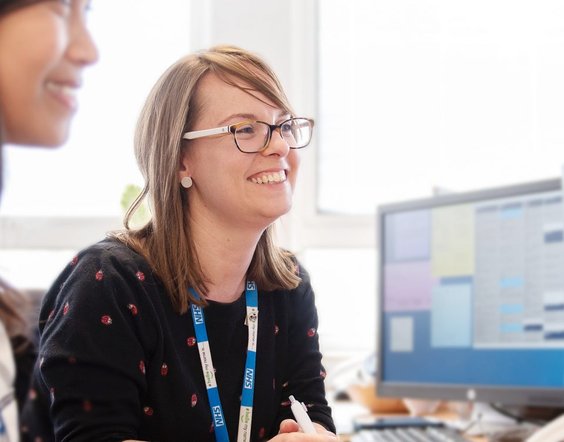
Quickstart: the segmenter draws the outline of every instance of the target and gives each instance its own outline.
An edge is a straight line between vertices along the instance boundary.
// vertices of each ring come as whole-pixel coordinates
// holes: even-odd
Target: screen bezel
[[[403,397],[448,400],[467,400],[481,402],[490,402],[508,405],[553,407],[564,408],[564,388],[554,388],[546,389],[534,387],[512,386],[493,386],[489,385],[468,387],[464,385],[450,384],[393,382],[382,379],[383,367],[383,354],[385,334],[383,329],[384,319],[384,269],[383,260],[385,243],[384,238],[384,220],[386,216],[396,213],[490,200],[501,198],[526,195],[554,191],[560,191],[562,187],[560,178],[545,180],[487,189],[476,191],[446,194],[420,199],[382,205],[377,208],[377,247],[378,251],[377,262],[378,271],[377,298],[377,312],[379,336],[377,338],[377,351],[376,390],[378,395],[385,397]]]

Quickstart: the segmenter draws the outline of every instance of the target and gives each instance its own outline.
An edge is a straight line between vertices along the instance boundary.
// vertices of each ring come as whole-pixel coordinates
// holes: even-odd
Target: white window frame
[[[310,148],[304,150],[298,186],[294,198],[294,208],[291,215],[293,230],[292,247],[299,251],[309,248],[325,247],[338,248],[371,248],[376,246],[376,234],[375,217],[370,215],[355,215],[321,212],[318,208],[317,196],[319,181],[319,132],[314,137]],[[293,16],[291,37],[292,41],[292,66],[291,97],[297,108],[306,110],[312,115],[316,115],[319,100],[318,79],[319,71],[317,63],[318,59],[318,0],[292,0]]]
[[[33,249],[62,250],[67,249],[78,250],[103,238],[105,233],[122,227],[122,220],[118,217],[34,217],[0,216],[0,249]]]
[[[322,213],[318,211],[317,197],[318,171],[317,167],[319,155],[318,138],[315,134],[311,146],[303,151],[300,175],[294,199],[294,208],[281,222],[280,237],[282,244],[297,252],[313,247],[349,248],[354,247],[375,247],[375,217],[364,215],[346,215]],[[103,238],[106,232],[121,228],[123,224],[121,217],[41,217],[7,216],[0,213],[0,249],[59,250],[66,249],[79,250]],[[287,23],[279,23],[277,30],[286,30],[285,40],[290,43],[291,60],[281,60],[279,64],[289,66],[285,86],[291,102],[307,116],[315,116],[318,102],[317,77],[318,73],[317,58],[317,10],[318,0],[292,0],[285,5],[290,9]],[[214,30],[216,15],[228,4],[228,0],[216,0],[205,2],[191,0],[190,33],[191,50],[208,47],[213,43]],[[260,0],[244,0],[236,5],[240,8],[265,7]],[[248,17],[250,26],[253,18],[251,13]],[[269,42],[261,43],[267,48]]]

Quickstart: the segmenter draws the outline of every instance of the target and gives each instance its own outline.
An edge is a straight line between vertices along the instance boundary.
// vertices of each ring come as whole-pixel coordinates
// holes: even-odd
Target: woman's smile
[[[286,171],[282,169],[278,171],[269,171],[261,172],[250,177],[249,180],[256,184],[276,184],[285,182],[287,180]]]
[[[79,83],[75,81],[48,81],[46,84],[46,88],[49,94],[59,102],[71,111],[75,111],[78,106],[77,94],[79,86]]]

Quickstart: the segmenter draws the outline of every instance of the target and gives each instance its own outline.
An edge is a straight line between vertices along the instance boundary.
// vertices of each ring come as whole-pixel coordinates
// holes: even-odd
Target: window
[[[260,53],[279,75],[293,105],[302,114],[316,118],[316,131],[311,147],[304,150],[293,212],[282,221],[282,244],[297,252],[310,273],[317,294],[322,340],[326,353],[346,350],[371,351],[374,347],[376,279],[375,206],[380,203],[429,195],[435,190],[458,191],[558,176],[564,154],[564,20],[564,6],[560,0],[476,0],[468,3],[445,0],[296,0],[278,2],[211,0],[205,2],[170,0],[162,8],[147,0],[122,0],[118,2],[95,2],[90,21],[101,52],[101,61],[87,72],[81,104],[68,145],[56,151],[7,148],[8,181],[0,208],[0,273],[13,281],[30,283],[28,268],[38,269],[38,283],[45,287],[77,248],[99,239],[110,225],[119,227],[121,215],[120,200],[125,184],[141,184],[132,152],[132,133],[138,111],[149,89],[166,66],[188,51],[223,43],[235,44]],[[349,306],[356,320],[353,329],[338,328],[343,307]],[[51,255],[27,252],[31,249],[46,249]]]
[[[134,158],[132,143],[134,128],[139,111],[151,87],[168,66],[190,50],[190,3],[183,0],[167,0],[166,7],[156,7],[153,0],[121,0],[117,2],[94,2],[89,18],[90,28],[100,50],[100,60],[96,65],[85,70],[84,86],[79,94],[80,109],[75,118],[70,137],[65,146],[55,150],[6,146],[5,153],[5,187],[0,208],[0,273],[17,286],[26,288],[47,287],[76,250],[102,238],[107,230],[120,227],[123,210],[119,204],[127,184],[143,184]]]
[[[302,255],[317,292],[321,335],[327,354],[341,349],[370,351],[374,349],[377,330],[374,303],[376,296],[376,225],[374,214],[377,204],[428,196],[435,192],[469,190],[559,176],[564,156],[564,51],[564,7],[559,0],[542,1],[482,0],[467,2],[454,2],[447,0],[360,0],[353,3],[342,0],[323,0],[316,3],[317,115],[315,161],[306,164],[307,196],[300,204],[302,223],[298,222],[297,243],[304,248]],[[355,330],[336,326],[345,309],[355,317]]]
[[[7,147],[6,187],[1,207],[2,215],[27,216],[121,216],[120,198],[126,184],[139,184],[141,180],[133,154],[132,140],[137,116],[150,88],[169,65],[190,50],[188,27],[189,12],[188,3],[181,0],[168,0],[166,8],[155,7],[155,3],[147,0],[121,0],[117,2],[94,2],[89,17],[89,26],[100,50],[100,61],[85,70],[84,86],[80,92],[79,111],[75,117],[67,145],[56,150]]]
[[[564,152],[564,5],[558,0],[543,1],[483,0],[468,2],[441,0],[357,1],[319,0],[319,183],[317,205],[320,212],[360,214],[372,213],[376,205],[385,202],[431,195],[434,189],[459,191],[559,176]]]

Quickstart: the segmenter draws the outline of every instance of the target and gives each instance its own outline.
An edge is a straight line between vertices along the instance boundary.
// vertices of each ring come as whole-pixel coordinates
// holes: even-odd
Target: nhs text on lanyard
[[[247,281],[245,293],[246,303],[246,323],[248,327],[248,342],[242,392],[242,397],[239,418],[239,424],[237,442],[250,442],[251,431],[255,377],[257,337],[258,333],[258,292],[254,281]],[[229,438],[224,415],[219,396],[205,323],[204,310],[200,307],[192,304],[191,309],[201,363],[208,395],[216,438],[217,442],[229,442]],[[191,287],[190,291],[198,300],[200,295]]]

